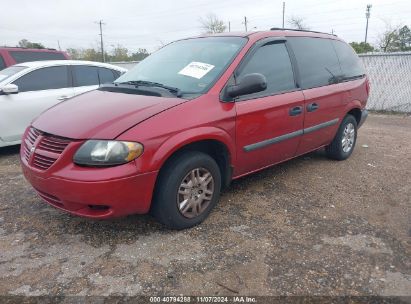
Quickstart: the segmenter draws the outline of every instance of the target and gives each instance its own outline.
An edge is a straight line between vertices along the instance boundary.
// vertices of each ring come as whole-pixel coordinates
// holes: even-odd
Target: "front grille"
[[[38,148],[43,150],[61,154],[70,142],[70,140],[60,138],[52,136],[47,136],[49,137],[43,137],[38,146]]]
[[[43,156],[37,153],[35,153],[33,157],[32,165],[37,168],[40,169],[46,170],[47,169],[52,165],[53,165],[56,160],[56,159],[45,156]]]
[[[27,163],[33,167],[43,171],[46,170],[52,166],[60,156],[68,145],[70,144],[71,140],[66,138],[62,138],[57,136],[48,134],[31,127],[27,133],[24,139],[23,156]]]

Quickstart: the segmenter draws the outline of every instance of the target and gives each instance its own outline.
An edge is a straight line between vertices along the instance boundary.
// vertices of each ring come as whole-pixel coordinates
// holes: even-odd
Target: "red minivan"
[[[38,193],[47,203],[76,215],[99,219],[149,212],[169,228],[180,229],[190,227],[204,220],[219,200],[220,191],[232,180],[323,147],[331,159],[344,160],[350,156],[356,143],[357,131],[367,116],[365,108],[369,92],[368,80],[357,56],[351,47],[336,36],[317,32],[274,29],[270,31],[234,34],[230,33],[179,40],[164,47],[147,58],[112,84],[102,86],[98,90],[78,96],[51,108],[38,117],[26,130],[21,147],[21,159],[24,175]]]
[[[62,51],[58,51],[54,49],[34,49],[15,47],[0,47],[0,70],[5,69],[5,68],[19,63],[35,61],[50,60],[65,60],[70,59],[67,53]]]

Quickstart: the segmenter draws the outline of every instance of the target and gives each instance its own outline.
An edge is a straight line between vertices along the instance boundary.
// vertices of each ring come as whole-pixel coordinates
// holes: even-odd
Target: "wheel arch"
[[[341,122],[342,120],[347,115],[349,114],[355,117],[358,126],[361,120],[362,108],[363,108],[361,102],[357,100],[354,100],[348,104],[345,110],[345,114],[343,118],[342,116]]]
[[[153,162],[150,167],[160,170],[158,176],[160,176],[162,170],[167,163],[171,161],[177,156],[186,151],[197,151],[205,153],[211,156],[217,163],[220,169],[222,176],[222,185],[227,187],[230,182],[232,174],[232,165],[235,160],[235,147],[230,135],[223,130],[213,127],[203,127],[185,131],[170,138],[159,147],[152,158]]]

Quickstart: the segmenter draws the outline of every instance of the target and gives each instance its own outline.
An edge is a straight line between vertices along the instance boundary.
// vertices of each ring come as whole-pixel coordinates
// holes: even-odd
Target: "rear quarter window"
[[[333,43],[341,66],[342,72],[342,80],[349,80],[354,78],[361,77],[365,74],[364,68],[359,58],[351,47],[345,43],[341,41],[334,40]]]
[[[16,62],[17,63],[28,62],[33,61],[54,60],[64,60],[66,59],[64,55],[62,53],[41,51],[42,52],[22,51],[10,51],[9,53]]]
[[[335,83],[337,82],[342,73],[336,52],[330,39],[303,37],[288,37],[287,40],[291,45],[297,61],[301,84],[302,89],[306,89],[323,86]]]

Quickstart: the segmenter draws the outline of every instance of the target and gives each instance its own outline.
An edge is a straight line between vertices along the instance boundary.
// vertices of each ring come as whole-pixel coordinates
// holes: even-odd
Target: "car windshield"
[[[178,89],[183,94],[198,94],[207,91],[225,70],[248,40],[241,37],[207,37],[205,38],[197,38],[177,41],[166,46],[154,53],[138,64],[132,69],[116,80],[115,83],[126,83],[140,85],[148,84],[148,82],[162,85]]]
[[[12,76],[21,71],[27,68],[26,66],[12,66],[0,71],[0,82],[1,82]]]

